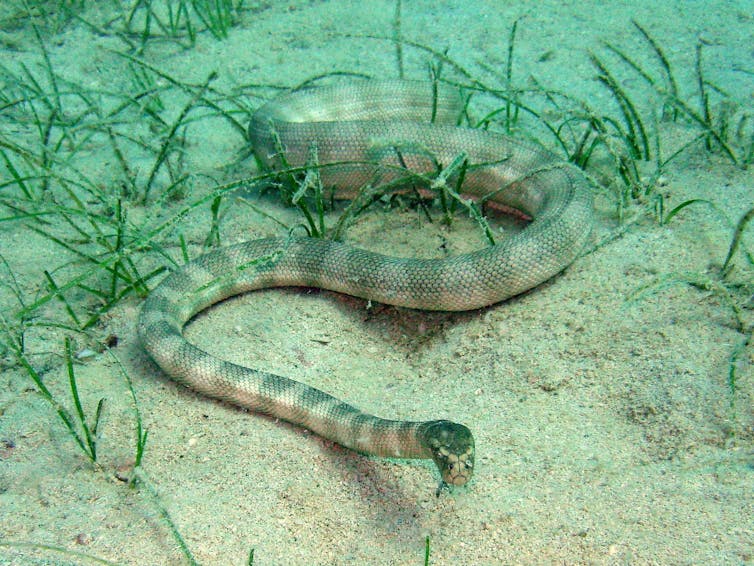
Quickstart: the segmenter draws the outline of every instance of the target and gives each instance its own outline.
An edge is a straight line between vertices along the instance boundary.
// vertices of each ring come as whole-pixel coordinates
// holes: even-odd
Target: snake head
[[[446,420],[425,422],[422,432],[424,444],[428,449],[441,474],[441,482],[438,488],[438,494],[444,486],[462,486],[470,480],[473,474],[475,452],[473,435],[468,427]]]

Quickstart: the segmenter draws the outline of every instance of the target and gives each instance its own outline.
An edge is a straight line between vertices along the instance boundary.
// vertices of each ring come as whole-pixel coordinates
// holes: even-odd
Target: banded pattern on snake
[[[145,348],[160,367],[175,380],[203,394],[289,421],[346,447],[367,454],[384,457],[433,459],[441,474],[440,486],[467,484],[474,471],[474,440],[469,428],[447,420],[412,422],[377,418],[319,390],[289,378],[241,366],[217,358],[189,343],[182,334],[184,324],[199,312],[228,297],[253,290],[279,286],[318,287],[384,303],[419,309],[454,311],[481,308],[526,291],[560,272],[576,258],[589,236],[592,223],[591,191],[584,176],[575,168],[536,147],[497,133],[456,126],[463,101],[457,89],[429,83],[402,81],[366,81],[349,84],[306,89],[281,95],[258,110],[252,118],[248,134],[258,159],[270,167],[303,166],[315,147],[323,183],[353,195],[362,185],[428,177],[463,154],[467,160],[463,191],[521,212],[533,220],[521,231],[485,249],[442,259],[397,258],[366,251],[343,242],[294,236],[256,240],[208,252],[169,275],[145,300],[137,330]]]

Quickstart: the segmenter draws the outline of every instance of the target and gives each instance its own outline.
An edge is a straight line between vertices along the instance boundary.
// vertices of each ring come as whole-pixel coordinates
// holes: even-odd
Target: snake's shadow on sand
[[[353,452],[335,443],[312,435],[312,439],[316,441],[329,468],[328,473],[338,478],[343,485],[350,486],[350,492],[358,494],[358,499],[369,505],[373,528],[383,531],[386,535],[394,532],[395,525],[400,525],[401,529],[413,528],[416,532],[409,537],[419,540],[425,535],[421,522],[416,519],[422,517],[428,505],[442,506],[448,503],[448,498],[465,493],[468,487],[455,488],[455,495],[445,490],[436,496],[437,480],[437,471],[432,461],[377,459]],[[426,485],[426,496],[417,498],[417,491],[421,493],[420,481]],[[417,477],[416,483],[407,481],[408,476]]]
[[[406,355],[406,364],[411,366],[411,355],[419,355],[425,350],[431,349],[438,341],[444,340],[445,332],[454,327],[462,326],[482,317],[486,314],[522,300],[531,293],[545,292],[548,287],[559,280],[562,274],[558,274],[534,288],[501,302],[474,310],[453,312],[445,311],[426,311],[370,302],[362,299],[325,290],[301,288],[299,293],[320,294],[346,319],[351,319],[352,325],[360,327],[373,338],[380,347],[397,349]]]

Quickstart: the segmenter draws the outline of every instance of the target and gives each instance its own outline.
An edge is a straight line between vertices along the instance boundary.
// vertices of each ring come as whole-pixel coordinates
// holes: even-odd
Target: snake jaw
[[[427,422],[423,432],[424,442],[440,472],[441,478],[438,494],[443,487],[461,486],[466,484],[471,478],[473,474],[475,452],[473,435],[466,426],[445,420]]]

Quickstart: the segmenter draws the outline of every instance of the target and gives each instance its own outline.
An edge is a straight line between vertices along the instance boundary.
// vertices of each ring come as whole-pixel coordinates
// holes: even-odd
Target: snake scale
[[[430,83],[406,81],[356,81],[351,83],[304,89],[282,94],[256,111],[249,126],[249,137],[258,159],[269,168],[304,166],[316,150],[322,183],[353,195],[363,186],[386,183],[400,184],[401,179],[437,178],[437,172],[462,156],[466,158],[462,191],[532,219],[522,230],[494,245],[473,252],[440,259],[399,258],[378,254],[338,241],[293,236],[255,240],[209,252],[169,274],[145,300],[137,328],[144,347],[157,364],[174,379],[200,393],[297,424],[352,450],[379,457],[433,459],[441,474],[440,487],[467,484],[474,470],[474,441],[471,431],[464,425],[445,420],[414,422],[381,419],[299,381],[220,360],[189,343],[182,335],[183,326],[197,313],[228,297],[253,290],[281,286],[317,287],[384,303],[418,309],[453,311],[476,309],[526,291],[560,272],[574,260],[587,240],[592,224],[591,190],[585,177],[576,169],[539,148],[497,133],[457,126],[464,102],[458,89]]]

